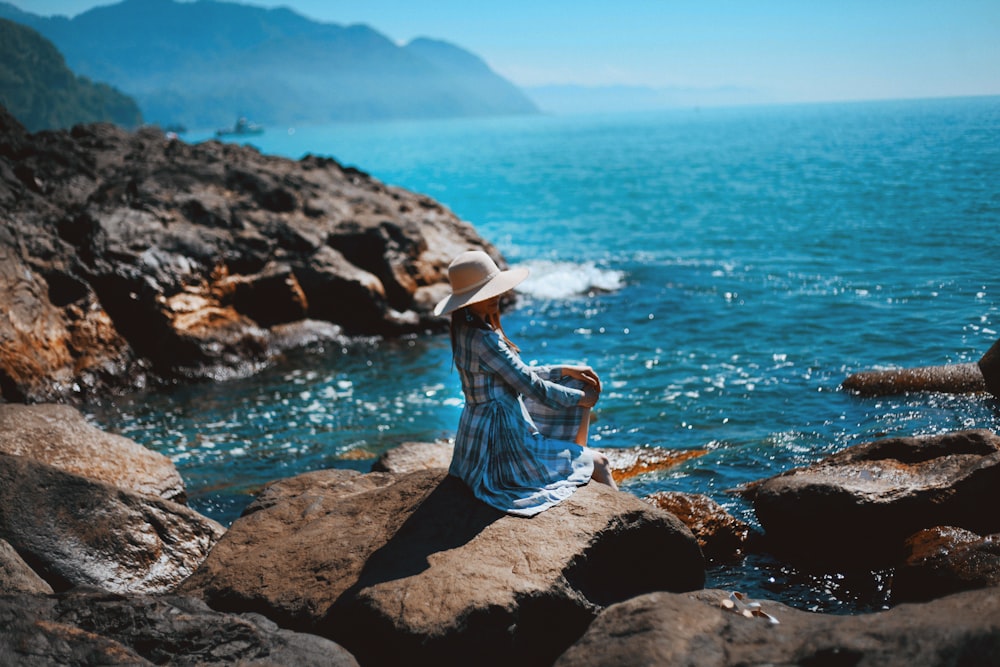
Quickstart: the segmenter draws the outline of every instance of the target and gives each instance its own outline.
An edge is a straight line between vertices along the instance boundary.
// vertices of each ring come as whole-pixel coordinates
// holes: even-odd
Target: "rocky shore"
[[[454,254],[470,248],[484,248],[503,266],[503,258],[465,222],[430,198],[383,184],[364,173],[327,158],[308,156],[296,161],[262,155],[252,148],[211,142],[194,145],[169,139],[155,127],[130,133],[111,125],[76,126],[70,131],[30,133],[0,107],[0,398],[15,402],[71,401],[178,380],[220,379],[255,372],[287,348],[339,339],[344,335],[396,335],[442,327],[430,310],[447,287],[446,268]]]
[[[493,248],[439,204],[323,158],[284,160],[216,142],[191,147],[151,129],[130,134],[104,124],[33,136],[0,112],[0,597],[0,664],[345,665],[977,665],[1000,664],[1000,514],[1000,436],[984,430],[872,441],[737,490],[752,503],[762,532],[736,519],[707,497],[675,493],[640,498],[593,483],[532,520],[504,515],[481,503],[446,472],[450,443],[400,443],[368,471],[321,470],[274,481],[261,490],[228,529],[186,506],[184,484],[171,460],[87,423],[72,402],[156,383],[222,378],[255,371],[291,346],[324,343],[348,335],[395,335],[438,327],[429,310],[443,289],[447,260],[461,248]],[[802,570],[836,573],[844,566],[891,571],[891,609],[849,617],[812,613],[727,590],[705,589],[706,567],[762,552]],[[973,367],[868,376],[844,387],[857,391],[953,390],[997,393],[1000,342]],[[608,450],[618,480],[667,468],[702,451]]]
[[[171,483],[176,473],[168,460],[154,456],[109,475],[107,461],[136,455],[134,442],[93,429],[69,406],[0,404],[0,457],[0,623],[0,663],[29,665],[116,664],[411,665],[503,665],[793,664],[912,665],[995,664],[1000,657],[1000,520],[990,510],[1000,498],[1000,436],[984,431],[874,441],[746,487],[765,533],[758,536],[705,497],[663,493],[643,499],[593,483],[566,501],[532,520],[505,515],[477,501],[464,486],[431,461],[449,451],[449,443],[408,443],[382,457],[373,473],[324,469],[268,484],[228,530],[186,507]],[[855,566],[894,568],[891,610],[845,617],[801,611],[771,600],[751,600],[737,591],[704,589],[706,565],[757,551],[773,552],[797,567],[836,573],[848,557]],[[630,475],[629,459],[653,454],[633,451],[620,457],[616,476]]]

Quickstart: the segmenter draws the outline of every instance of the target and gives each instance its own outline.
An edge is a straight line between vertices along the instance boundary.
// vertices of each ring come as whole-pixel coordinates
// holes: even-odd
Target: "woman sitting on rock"
[[[502,271],[484,251],[471,251],[460,254],[448,267],[452,293],[434,308],[437,315],[451,314],[452,351],[466,400],[456,435],[454,452],[449,472],[464,481],[478,498],[494,507],[515,515],[532,516],[562,501],[592,478],[617,489],[606,456],[586,447],[590,410],[599,398],[602,384],[590,366],[529,366],[520,359],[518,347],[509,340],[501,327],[499,309],[500,297],[528,277],[526,267]]]

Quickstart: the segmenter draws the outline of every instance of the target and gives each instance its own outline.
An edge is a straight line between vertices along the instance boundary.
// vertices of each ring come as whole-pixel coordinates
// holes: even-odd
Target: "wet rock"
[[[325,321],[351,335],[391,335],[444,329],[446,321],[432,316],[433,298],[447,288],[447,264],[460,251],[482,247],[503,265],[502,257],[467,224],[430,198],[385,185],[356,169],[342,167],[333,159],[307,156],[298,161],[262,155],[252,148],[212,142],[190,145],[149,128],[130,133],[110,125],[80,125],[69,131],[29,134],[6,113],[0,113],[0,332],[0,397],[11,402],[62,402],[179,379],[213,379],[253,373],[271,360],[272,354],[290,339],[275,343],[272,328],[308,319]]]
[[[0,614],[5,630],[0,639],[0,660],[4,664],[35,665],[108,664],[148,665],[157,664],[186,665],[276,665],[348,667],[358,665],[353,657],[339,645],[319,637],[280,629],[273,623],[257,615],[234,615],[214,612],[199,600],[177,596],[150,597],[117,595],[87,589],[76,589],[48,599],[25,596],[0,598]]]
[[[931,436],[889,438],[854,446],[808,467],[796,469],[750,485],[744,491],[753,503],[769,545],[793,559],[819,563],[873,567],[896,564],[901,559],[904,540],[918,530],[944,525],[960,527],[986,534],[1000,531],[1000,514],[982,509],[1000,504],[1000,437],[986,430],[973,430]]]
[[[1000,585],[1000,533],[984,537],[970,531],[952,527],[937,527],[916,533],[907,540],[905,545],[907,556],[903,563],[897,567],[893,578],[892,593],[894,602],[922,601],[964,590]]]
[[[19,456],[0,455],[0,533],[53,588],[60,590],[76,585],[91,585],[115,592],[159,593],[171,590],[201,563],[224,530],[219,524],[182,505],[157,497],[133,493]]]
[[[661,491],[647,496],[645,500],[679,518],[692,532],[698,541],[704,555],[710,561],[727,561],[740,558],[751,538],[752,534],[749,524],[739,520],[728,513],[723,507],[707,496],[701,494]]]
[[[4,596],[19,593],[27,593],[43,595],[53,593],[52,588],[29,567],[9,543],[4,540],[0,539],[0,596]]]
[[[689,450],[677,450],[655,447],[630,447],[628,448],[594,448],[608,457],[611,466],[613,478],[619,483],[639,475],[670,468],[690,459],[704,455],[708,451],[703,449]]]
[[[183,482],[176,468],[168,458],[121,436],[105,432],[89,424],[75,408],[64,405],[49,404],[37,405],[0,404],[0,453],[23,456],[104,483],[141,494],[157,496],[177,502],[184,502],[186,493]]]
[[[827,615],[801,611],[769,600],[759,600],[761,610],[778,621],[776,625],[763,616],[745,616],[721,606],[731,593],[714,589],[690,593],[650,593],[609,607],[593,622],[581,639],[555,662],[556,667],[683,665],[694,667],[726,667],[732,665],[773,665],[889,667],[972,665],[1000,664],[1000,598],[993,589],[962,593],[919,605],[903,605],[887,611],[851,616]]]
[[[436,469],[401,475],[332,470],[308,473],[268,486],[249,507],[182,588],[202,596],[216,610],[260,612],[287,628],[327,635],[350,650],[362,664],[468,664],[472,655],[478,664],[548,664],[581,633],[601,607],[650,590],[687,590],[699,588],[704,580],[702,557],[693,535],[675,518],[631,496],[596,483],[585,486],[561,504],[531,519],[508,516],[476,500],[461,482]]]
[[[994,397],[1000,399],[1000,339],[998,339],[978,362],[978,366],[984,379],[987,388]]]
[[[876,396],[898,394],[909,392],[970,393],[986,392],[987,388],[983,374],[976,363],[967,363],[904,369],[880,370],[859,372],[851,375],[842,384],[843,388],[865,396]]]

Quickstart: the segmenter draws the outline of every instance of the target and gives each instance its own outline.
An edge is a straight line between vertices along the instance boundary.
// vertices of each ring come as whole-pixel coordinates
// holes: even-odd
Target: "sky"
[[[466,0],[246,0],[243,4],[290,8],[314,20],[340,24],[365,23],[400,44],[421,36],[449,41],[477,54],[502,76],[525,88],[563,84],[590,86],[622,85],[693,91],[739,91],[755,101],[788,103],[1000,94],[1000,0],[518,0],[488,1]],[[75,15],[110,0],[6,0],[24,10],[43,15]]]

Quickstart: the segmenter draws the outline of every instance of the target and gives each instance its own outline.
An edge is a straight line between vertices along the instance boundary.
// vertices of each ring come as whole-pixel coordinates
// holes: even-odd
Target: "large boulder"
[[[78,410],[67,405],[49,404],[38,405],[0,404],[0,453],[22,456],[57,467],[63,470],[137,493],[156,496],[182,503],[186,495],[183,482],[175,466],[166,456],[150,450],[124,437],[105,432],[88,423]]]
[[[984,537],[970,531],[947,526],[923,530],[910,537],[905,544],[907,555],[904,561],[896,568],[892,583],[892,597],[894,602],[927,600],[960,591],[1000,585],[1000,533]]]
[[[1000,437],[988,431],[974,430],[931,436],[888,438],[851,447],[810,466],[796,469],[750,485],[743,492],[751,499],[770,546],[793,558],[842,566],[853,564],[870,567],[894,564],[901,559],[904,540],[919,530],[943,525],[960,527],[983,534],[1000,533],[1000,513],[982,510],[1000,504]]]
[[[579,635],[602,607],[651,590],[690,590],[703,586],[703,559],[694,537],[676,518],[629,495],[592,482],[555,507],[531,519],[506,515],[476,500],[463,483],[437,469],[402,475],[328,470],[300,475],[268,486],[233,525],[182,590],[203,596],[214,609],[263,613],[285,627],[330,637],[350,650],[362,664],[548,664]]]
[[[357,667],[357,661],[339,645],[320,637],[283,630],[257,614],[236,615],[213,612],[200,600],[177,596],[124,596],[84,589],[75,589],[59,595],[47,597],[28,596],[0,597],[0,663],[6,665],[163,665],[217,665],[321,667]]]
[[[732,593],[713,589],[684,594],[654,592],[617,604],[604,611],[588,629],[585,635],[555,662],[555,667],[682,665],[690,667],[727,667],[737,665],[775,665],[881,667],[943,667],[957,665],[1000,665],[1000,595],[993,589],[961,593],[921,605],[902,605],[887,611],[853,616],[828,615],[802,611],[769,600],[751,601],[746,605],[730,605]],[[749,608],[755,601],[764,614],[754,614]]]
[[[307,156],[297,161],[262,155],[256,149],[211,141],[191,146],[150,127],[131,133],[107,124],[81,125],[72,130],[29,134],[6,113],[0,113],[0,396],[7,401],[35,402],[85,398],[113,389],[135,389],[163,379],[214,379],[256,372],[276,354],[273,327],[308,319],[330,322],[348,335],[395,335],[445,327],[445,320],[432,316],[433,303],[447,290],[447,266],[454,255],[471,248],[484,248],[503,266],[502,256],[467,224],[432,199],[381,183],[369,175],[328,158]]]
[[[11,544],[32,568],[58,591],[76,585],[91,585],[115,592],[158,593],[171,590],[200,564],[224,531],[222,526],[185,506],[154,496],[143,495],[121,489],[22,457],[0,454],[0,536]]]

